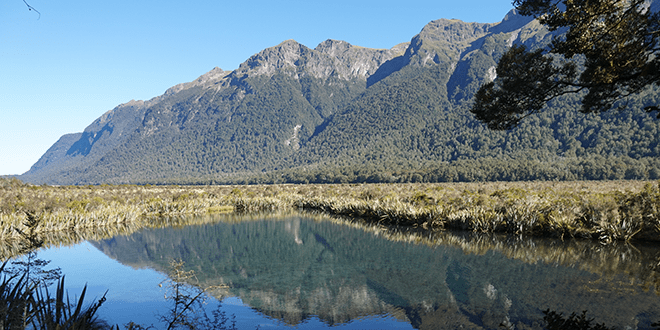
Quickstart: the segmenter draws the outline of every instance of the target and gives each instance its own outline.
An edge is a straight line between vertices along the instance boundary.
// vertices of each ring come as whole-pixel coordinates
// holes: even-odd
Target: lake
[[[175,228],[144,229],[131,235],[40,251],[37,257],[51,261],[50,267],[61,267],[70,296],[78,294],[88,284],[88,302],[107,291],[107,299],[98,314],[112,324],[122,325],[130,321],[162,328],[158,315],[164,315],[172,305],[164,297],[168,292],[158,285],[167,280],[170,260],[179,259],[196,275],[195,285],[212,288],[205,307],[209,312],[217,308],[235,318],[238,328],[257,329],[283,328],[400,329],[501,329],[501,323],[517,329],[541,329],[544,310],[549,309],[568,314],[585,310],[597,322],[622,328],[647,329],[660,320],[660,247],[650,244],[601,246],[598,242],[578,240],[535,239],[474,233],[429,233],[374,227],[364,227],[318,216],[293,214],[282,216],[249,216],[216,215],[213,223]]]

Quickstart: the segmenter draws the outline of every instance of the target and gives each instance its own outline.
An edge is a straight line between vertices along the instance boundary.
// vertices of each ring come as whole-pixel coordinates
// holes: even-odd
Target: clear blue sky
[[[354,45],[372,48],[390,48],[399,43],[408,41],[430,21],[441,18],[454,18],[469,22],[491,23],[500,21],[512,7],[510,0],[463,0],[407,1],[337,0],[333,1],[295,0],[212,1],[204,0],[180,1],[125,0],[105,1],[77,1],[27,0],[41,15],[27,9],[22,0],[5,0],[0,2],[0,174],[22,174],[63,134],[83,131],[87,125],[107,111],[132,99],[146,100],[159,95],[172,85],[193,80],[216,66],[226,70],[234,70],[251,55],[288,39],[293,39],[311,48],[327,39],[344,40]]]

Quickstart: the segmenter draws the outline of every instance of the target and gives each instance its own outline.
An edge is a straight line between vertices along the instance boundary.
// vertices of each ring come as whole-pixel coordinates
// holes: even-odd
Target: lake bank
[[[505,233],[527,236],[562,238],[573,237],[595,239],[607,244],[617,241],[660,241],[660,189],[657,182],[637,181],[516,182],[407,184],[297,185],[202,186],[138,186],[134,185],[68,186],[34,186],[12,179],[0,179],[0,239],[8,250],[21,244],[21,232],[26,232],[26,211],[38,219],[36,231],[47,244],[59,244],[63,235],[70,241],[110,237],[120,233],[127,234],[142,228],[185,225],[185,216],[224,212],[246,213],[301,210],[354,218],[365,223],[393,226],[404,226],[433,231],[452,230]],[[10,251],[0,251],[5,259]]]

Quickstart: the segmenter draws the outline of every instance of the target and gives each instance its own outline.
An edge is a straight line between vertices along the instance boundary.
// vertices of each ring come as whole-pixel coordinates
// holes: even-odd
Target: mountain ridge
[[[498,58],[515,43],[542,48],[554,35],[530,17],[524,17],[512,9],[500,23],[468,23],[457,20],[439,19],[428,23],[412,38],[389,49],[373,49],[356,46],[344,41],[327,39],[312,49],[290,39],[252,55],[235,70],[225,71],[216,67],[192,81],[173,86],[160,95],[146,101],[128,101],[103,114],[82,132],[63,136],[20,178],[28,182],[58,184],[258,182],[364,182],[368,176],[373,181],[409,180],[415,172],[428,180],[627,178],[657,178],[660,168],[656,157],[660,155],[659,126],[639,105],[659,96],[653,90],[632,99],[632,110],[625,114],[582,115],[577,113],[576,99],[568,96],[552,104],[546,113],[533,117],[520,127],[507,132],[488,131],[467,112],[474,94],[480,85],[496,78],[495,69]],[[490,166],[490,175],[459,174],[484,172],[483,163],[502,164],[519,162],[524,167],[541,169],[538,174],[511,175],[507,165]],[[610,165],[586,175],[583,164],[599,164],[604,161],[600,157],[606,157],[607,162],[624,164],[620,170]],[[458,173],[442,175],[430,174],[447,168]],[[564,172],[555,170],[562,166],[568,169]]]

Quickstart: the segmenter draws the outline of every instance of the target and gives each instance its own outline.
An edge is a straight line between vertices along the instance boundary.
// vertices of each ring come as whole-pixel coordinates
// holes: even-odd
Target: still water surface
[[[658,294],[660,249],[652,245],[620,245],[607,248],[593,242],[526,239],[488,235],[445,233],[421,236],[358,228],[316,218],[295,215],[286,217],[240,220],[219,217],[217,223],[176,228],[146,229],[131,235],[41,251],[38,258],[50,260],[53,267],[61,267],[70,295],[76,295],[87,282],[89,297],[100,297],[108,289],[107,301],[100,310],[100,316],[114,324],[122,325],[131,321],[160,328],[158,314],[164,314],[169,306],[159,285],[165,280],[170,259],[182,259],[187,268],[195,271],[200,286],[224,286],[211,292],[217,300],[207,301],[209,313],[221,300],[223,312],[236,316],[238,328],[285,328],[312,329],[322,327],[353,329],[397,328],[402,329],[500,329],[499,324],[508,323],[519,329],[541,328],[542,310],[550,309],[565,313],[587,311],[589,316],[610,326],[643,329],[660,320],[660,298]]]

